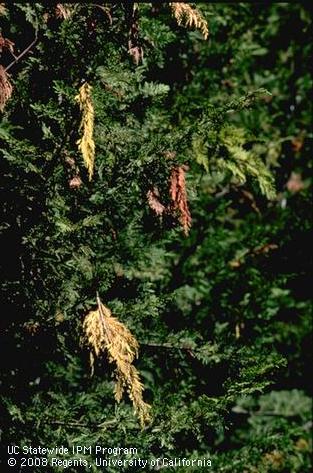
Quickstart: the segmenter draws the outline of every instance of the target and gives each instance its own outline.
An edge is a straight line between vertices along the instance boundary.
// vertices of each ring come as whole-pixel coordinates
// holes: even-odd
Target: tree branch
[[[102,422],[103,423],[85,423],[81,422],[52,420],[51,421],[47,420],[45,421],[48,423],[54,425],[76,427],[81,428],[79,427],[96,428],[103,428],[109,426],[114,425],[118,423],[118,421],[114,419],[111,420]]]
[[[33,46],[34,46],[38,39],[38,36],[36,32],[35,38],[29,45],[27,48],[22,51],[22,53],[17,56],[15,56],[15,58],[5,69],[6,72],[16,63],[24,56],[28,53]]]
[[[180,346],[169,344],[171,343],[162,343],[146,342],[139,342],[140,345],[154,348],[163,348],[171,350],[177,350],[182,351],[193,352],[197,350],[187,345],[180,345]]]

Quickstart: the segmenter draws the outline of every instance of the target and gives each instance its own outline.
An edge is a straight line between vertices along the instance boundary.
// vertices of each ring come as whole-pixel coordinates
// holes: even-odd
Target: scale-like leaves
[[[98,299],[98,309],[94,311],[89,312],[85,318],[83,325],[86,340],[90,350],[90,357],[92,372],[94,368],[94,357],[98,358],[105,353],[108,355],[109,363],[116,363],[116,375],[115,398],[117,402],[121,401],[125,389],[126,389],[133,404],[135,412],[139,419],[143,428],[150,420],[150,406],[143,399],[143,393],[144,387],[140,379],[139,373],[133,364],[134,359],[138,357],[138,352],[139,346],[137,341],[125,325],[111,315],[110,310]]]

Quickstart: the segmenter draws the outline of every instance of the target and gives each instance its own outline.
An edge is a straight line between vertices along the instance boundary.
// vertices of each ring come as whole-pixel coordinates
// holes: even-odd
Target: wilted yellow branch
[[[144,387],[140,380],[139,373],[132,363],[138,356],[138,343],[127,327],[112,316],[110,310],[98,300],[98,309],[87,314],[83,323],[83,328],[85,333],[85,337],[90,349],[92,372],[94,364],[94,356],[98,357],[105,353],[108,355],[109,363],[116,363],[116,375],[115,398],[119,403],[126,388],[134,407],[135,413],[139,418],[141,426],[144,427],[150,420],[150,415],[149,413],[151,406],[144,402],[143,397]]]
[[[193,27],[193,26],[201,31],[205,39],[207,39],[209,32],[207,23],[198,10],[194,8],[187,3],[179,2],[170,2],[169,4],[176,19],[179,26],[183,24],[188,27]]]
[[[92,87],[86,82],[79,88],[79,94],[75,98],[79,104],[82,115],[80,126],[79,130],[82,132],[82,137],[77,141],[78,147],[81,152],[83,156],[84,162],[89,174],[89,180],[91,180],[93,175],[94,170],[95,152],[95,145],[93,136],[94,128],[94,109],[91,94]]]

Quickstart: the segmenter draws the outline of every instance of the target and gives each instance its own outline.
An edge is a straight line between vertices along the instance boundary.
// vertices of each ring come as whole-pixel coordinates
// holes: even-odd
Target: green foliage
[[[311,48],[307,40],[311,16],[301,4],[200,4],[209,25],[209,40],[176,24],[167,5],[139,4],[139,38],[144,50],[143,59],[137,67],[128,52],[129,30],[127,7],[112,3],[109,13],[95,5],[75,4],[70,18],[56,19],[54,8],[41,4],[7,5],[1,34],[15,42],[20,52],[38,35],[36,46],[10,69],[14,91],[0,122],[1,202],[4,216],[0,227],[1,247],[10,257],[1,263],[3,295],[2,346],[2,444],[65,445],[79,444],[136,447],[141,457],[211,457],[214,471],[241,473],[310,472],[309,353],[311,324],[310,295],[306,288],[310,218],[310,161],[312,140],[309,100],[311,81],[308,71]],[[129,328],[141,344],[137,366],[145,385],[145,401],[153,405],[153,423],[142,431],[127,400],[118,405],[114,403],[112,369],[104,359],[97,363],[94,377],[89,377],[88,356],[81,345],[82,321],[86,313],[95,307],[97,291],[112,313]],[[193,227],[185,239],[176,216],[167,210],[160,217],[148,206],[147,191],[157,188],[161,204],[170,209],[169,182],[173,166],[187,165],[186,182]],[[90,183],[78,147],[80,112],[74,98],[85,81],[91,84],[95,115],[95,174]],[[289,183],[293,172],[301,176],[296,191]],[[182,467],[174,471],[208,471]],[[4,64],[13,59],[3,55]]]

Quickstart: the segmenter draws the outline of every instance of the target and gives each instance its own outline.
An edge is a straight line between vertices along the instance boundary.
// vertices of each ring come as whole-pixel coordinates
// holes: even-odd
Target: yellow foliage
[[[95,145],[93,136],[94,128],[94,109],[91,94],[92,87],[86,82],[79,88],[79,94],[75,98],[79,104],[82,115],[79,131],[83,132],[81,138],[77,141],[78,147],[81,152],[83,156],[84,162],[89,174],[89,180],[91,180],[93,175],[94,170],[95,152]]]
[[[207,23],[198,10],[194,8],[187,3],[181,2],[170,2],[169,4],[176,19],[179,26],[183,24],[188,27],[193,27],[193,26],[201,31],[205,39],[207,39],[209,32]]]
[[[124,324],[111,315],[110,310],[98,299],[98,309],[87,314],[83,323],[83,328],[85,333],[85,337],[90,349],[90,357],[92,372],[94,368],[94,356],[99,357],[106,351],[110,363],[115,363],[116,367],[115,371],[116,375],[115,398],[117,402],[121,401],[125,388],[133,404],[135,413],[139,418],[141,426],[144,427],[151,419],[149,413],[151,406],[143,401],[143,395],[144,387],[140,379],[139,373],[132,363],[138,356],[138,342]]]

